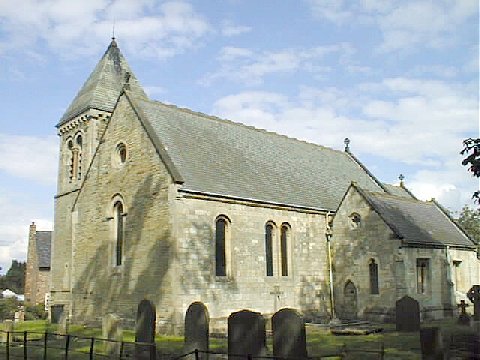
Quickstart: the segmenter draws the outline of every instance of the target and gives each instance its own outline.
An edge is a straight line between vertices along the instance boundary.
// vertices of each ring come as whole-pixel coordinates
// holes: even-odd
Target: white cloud
[[[228,37],[235,36],[250,32],[252,30],[251,27],[239,25],[234,24],[232,21],[226,20],[222,22],[221,27],[221,31],[222,35]]]
[[[58,163],[57,159],[58,147],[58,141],[56,136],[46,136],[42,137],[13,135],[0,134],[0,152],[2,155],[0,158],[0,170],[12,176],[19,177],[35,181],[35,182],[45,184],[56,184],[57,176],[56,178]]]
[[[393,51],[421,46],[432,48],[438,48],[450,45],[459,35],[456,30],[470,18],[478,17],[478,0],[440,0],[436,1],[420,0],[411,1],[395,0],[310,0],[309,2],[314,16],[327,20],[338,25],[349,25],[353,24],[376,25],[381,31],[384,40],[378,50],[385,51]]]
[[[166,58],[197,46],[201,38],[210,31],[210,24],[188,4],[182,1],[172,1],[159,3],[149,0],[134,1],[130,0],[97,0],[79,1],[53,0],[48,2],[37,0],[26,0],[21,2],[21,12],[17,3],[9,1],[0,2],[0,28],[6,34],[4,41],[0,43],[0,53],[15,49],[32,49],[38,43],[45,43],[58,54],[65,56],[89,55],[97,52],[105,46],[106,40],[111,34],[115,23],[115,34],[121,41],[123,47],[140,56]]]
[[[276,73],[293,73],[299,71],[306,71],[317,75],[331,71],[330,67],[322,64],[325,57],[334,54],[340,63],[347,63],[354,52],[353,47],[347,43],[339,43],[339,44],[300,49],[293,48],[276,51],[264,51],[256,52],[250,49],[235,47],[223,47],[217,59],[220,63],[219,70],[213,73],[207,74],[201,81],[202,84],[209,85],[213,82],[219,80],[226,79],[250,85],[257,85],[262,83],[265,76]]]

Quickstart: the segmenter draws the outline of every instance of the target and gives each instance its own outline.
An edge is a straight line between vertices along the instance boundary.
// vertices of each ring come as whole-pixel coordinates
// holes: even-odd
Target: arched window
[[[124,212],[123,205],[121,201],[117,201],[114,205],[115,230],[115,265],[119,267],[122,263],[123,252],[124,242]]]
[[[83,139],[81,133],[78,133],[73,141],[71,137],[67,141],[67,145],[69,152],[70,157],[69,172],[69,180],[70,182],[81,179],[81,162]]]
[[[378,264],[376,263],[374,259],[371,259],[369,263],[369,271],[370,289],[370,293],[373,294],[379,294],[378,272]]]
[[[273,241],[274,225],[271,223],[267,223],[265,227],[265,247],[266,269],[266,275],[269,276],[273,276]]]
[[[281,275],[284,276],[288,276],[289,272],[289,266],[288,264],[289,260],[289,256],[288,252],[290,240],[290,227],[288,223],[284,223],[281,227],[280,246],[280,253],[281,271]]]
[[[230,259],[229,252],[229,221],[227,217],[223,216],[219,216],[216,220],[215,235],[215,272],[216,276],[229,276],[229,265]]]
[[[78,134],[76,138],[76,161],[75,165],[76,173],[74,177],[74,179],[76,179],[80,180],[81,178],[81,173],[82,169],[81,167],[82,145],[83,141],[82,136],[81,134]]]

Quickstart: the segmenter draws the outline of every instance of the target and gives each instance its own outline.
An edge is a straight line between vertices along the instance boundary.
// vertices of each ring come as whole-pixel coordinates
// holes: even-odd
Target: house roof
[[[317,145],[225,120],[143,98],[137,98],[127,91],[128,96],[150,135],[155,141],[159,153],[168,155],[167,167],[173,167],[173,171],[181,176],[184,190],[201,192],[318,209],[335,210],[352,180],[369,190],[381,191],[378,181],[365,171],[361,165],[348,153]]]
[[[50,268],[51,264],[51,249],[52,231],[36,231],[36,249],[38,261],[38,268]]]
[[[422,246],[455,246],[471,248],[475,248],[475,244],[456,225],[443,211],[436,203],[432,201],[426,202],[411,198],[384,193],[367,191],[360,189],[359,190],[368,202],[380,216],[401,239],[404,244]]]
[[[96,109],[112,112],[124,84],[128,82],[131,91],[137,94],[137,96],[146,96],[142,88],[119,49],[115,40],[113,38],[105,53],[72,102],[65,112],[57,126],[59,127],[66,122],[71,119],[90,109]]]

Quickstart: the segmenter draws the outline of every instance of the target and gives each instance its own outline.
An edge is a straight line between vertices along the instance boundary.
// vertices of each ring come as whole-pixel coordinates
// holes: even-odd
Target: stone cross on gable
[[[468,298],[474,305],[474,317],[473,317],[475,321],[480,321],[480,285],[473,285],[471,289],[466,294]]]

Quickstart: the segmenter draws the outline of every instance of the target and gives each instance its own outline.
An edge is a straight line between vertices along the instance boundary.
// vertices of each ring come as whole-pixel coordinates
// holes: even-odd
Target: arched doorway
[[[344,296],[343,317],[346,319],[357,319],[357,290],[355,285],[352,281],[348,280],[345,284],[344,291]]]

